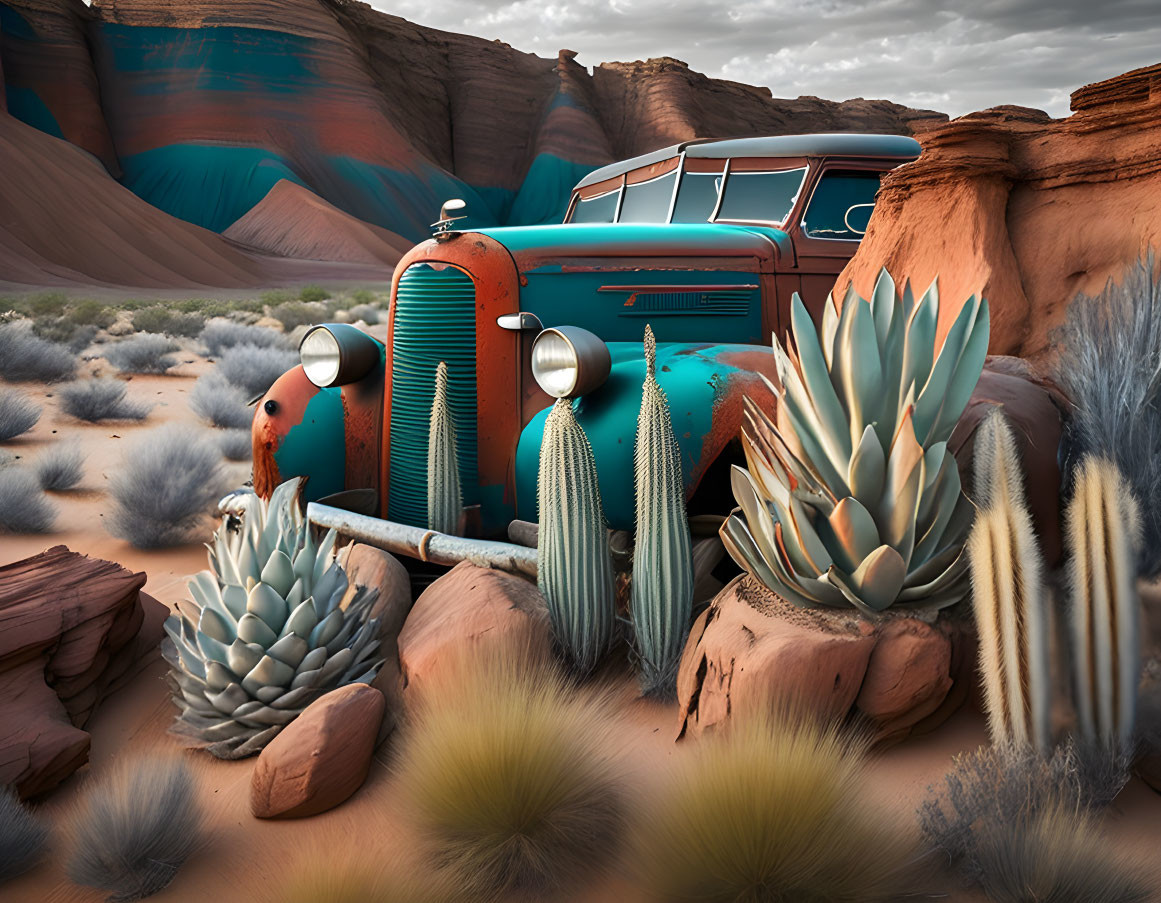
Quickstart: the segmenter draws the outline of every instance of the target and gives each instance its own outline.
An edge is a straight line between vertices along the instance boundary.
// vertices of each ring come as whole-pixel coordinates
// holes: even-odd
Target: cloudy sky
[[[1005,103],[1041,108],[1056,116],[1068,115],[1068,94],[1078,86],[1161,61],[1161,6],[1154,0],[976,0],[972,4],[942,0],[528,0],[369,0],[376,7],[426,25],[504,41],[520,49],[551,57],[562,47],[579,51],[578,62],[590,67],[604,61],[673,56],[710,75],[769,87],[776,96],[816,95],[837,100],[853,97],[887,98],[910,106],[932,108],[955,115]]]

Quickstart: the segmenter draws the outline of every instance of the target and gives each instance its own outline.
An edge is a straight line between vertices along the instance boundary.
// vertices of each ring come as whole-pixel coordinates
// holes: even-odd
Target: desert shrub
[[[39,419],[42,410],[17,390],[0,389],[0,441],[7,441],[32,429]]]
[[[249,429],[253,419],[253,410],[246,405],[247,400],[241,390],[227,382],[225,378],[216,372],[210,372],[198,378],[190,394],[190,407],[196,414],[216,427],[228,429]]]
[[[219,359],[217,372],[230,383],[239,388],[248,399],[265,393],[279,376],[299,364],[298,354],[280,348],[240,345],[229,349]]]
[[[1073,403],[1073,415],[1065,436],[1069,462],[1075,465],[1087,454],[1113,461],[1127,479],[1140,505],[1143,531],[1138,558],[1138,570],[1146,577],[1161,576],[1161,468],[1155,467],[1156,450],[1161,447],[1161,285],[1154,278],[1155,257],[1152,253],[1128,269],[1120,283],[1109,282],[1097,297],[1078,296],[1068,308],[1067,320],[1058,337],[1060,348],[1056,378]]]
[[[227,315],[234,307],[230,303],[216,299],[181,299],[170,304],[171,308],[186,314],[199,314],[204,318],[221,317]],[[239,302],[238,306],[245,306],[247,302]]]
[[[67,873],[72,881],[111,893],[109,901],[126,901],[143,899],[167,887],[201,841],[202,819],[195,795],[194,781],[188,769],[179,762],[143,758],[123,766],[92,788],[74,815],[71,830],[72,847],[67,864]]]
[[[300,326],[313,325],[327,320],[328,312],[325,305],[317,303],[289,302],[277,306],[273,308],[270,315],[282,323],[285,331],[289,332]]]
[[[252,453],[252,441],[250,429],[231,429],[224,432],[219,439],[219,443],[223,456],[231,461],[243,461],[250,460]]]
[[[316,303],[326,301],[331,297],[331,293],[320,286],[311,284],[302,287],[299,293],[299,300],[306,303]]]
[[[129,401],[125,398],[127,390],[125,383],[114,379],[86,379],[63,385],[58,392],[61,410],[73,417],[88,422],[98,422],[104,420],[143,420],[151,409],[148,405]]]
[[[195,338],[201,333],[205,323],[204,317],[198,313],[176,311],[162,305],[154,305],[137,311],[133,314],[132,321],[134,328],[141,332]]]
[[[273,289],[261,293],[260,298],[262,302],[265,306],[272,307],[295,300],[294,294],[288,290],[284,289]]]
[[[46,826],[26,809],[13,789],[4,786],[0,791],[0,884],[31,869],[43,855],[49,832]]]
[[[368,289],[362,288],[354,290],[350,294],[350,298],[354,305],[377,306],[380,300],[376,293]]]
[[[1085,751],[1070,742],[1044,757],[1028,746],[996,745],[955,757],[952,769],[940,788],[932,788],[918,811],[920,828],[931,845],[938,849],[969,885],[984,886],[996,843],[1003,842],[1009,828],[1031,831],[1036,825],[1047,826],[1065,809],[1080,817],[1109,805],[1129,778],[1130,756],[1109,756],[1102,750]],[[1063,900],[1083,898],[1042,898]]]
[[[448,664],[444,684],[426,687],[423,703],[399,759],[400,782],[428,857],[458,889],[457,899],[490,899],[512,893],[533,895],[575,888],[610,862],[621,841],[626,808],[616,770],[601,748],[608,739],[607,721],[594,699],[577,695],[556,667],[539,660],[532,665],[529,651],[504,647]]]
[[[99,332],[99,327],[92,325],[76,326],[65,343],[73,354],[79,354],[91,345]]]
[[[242,345],[261,347],[286,348],[285,338],[274,330],[261,327],[236,323],[222,319],[214,319],[209,322],[201,332],[200,340],[206,346],[208,355],[216,358],[222,356],[228,349]]]
[[[349,311],[352,323],[361,320],[370,325],[374,325],[380,322],[382,311],[379,307],[369,304],[361,304],[351,307]]]
[[[721,734],[704,738],[669,787],[643,814],[636,826],[633,853],[642,887],[655,899],[754,903],[792,901],[827,901],[831,903],[899,900],[914,890],[912,872],[917,846],[908,833],[861,793],[864,770],[861,749],[834,729],[802,716],[753,714]]]
[[[68,297],[64,293],[56,292],[46,292],[32,295],[27,297],[21,306],[23,311],[34,317],[58,316],[63,314],[68,304]]]
[[[46,533],[52,530],[57,514],[56,508],[48,501],[36,477],[24,467],[7,466],[0,470],[0,533],[25,534]]]
[[[0,378],[11,381],[55,382],[72,377],[76,368],[76,356],[63,345],[40,338],[33,332],[32,325],[25,320],[0,325]]]
[[[166,336],[147,333],[142,333],[106,346],[102,350],[102,354],[110,364],[122,372],[142,374],[162,374],[179,363],[172,353],[179,350],[179,346]]]
[[[42,489],[49,491],[61,491],[73,488],[84,478],[84,456],[77,443],[61,443],[39,455],[34,464],[36,475]]]
[[[351,821],[344,825],[331,824],[316,834],[311,849],[289,851],[291,861],[298,863],[280,889],[278,903],[453,903],[457,898],[450,887],[429,869],[415,869],[387,848],[374,857],[367,857],[364,851],[350,848],[348,841],[351,831],[359,831],[358,825]],[[286,847],[280,847],[279,853],[286,854]]]
[[[65,318],[75,326],[94,326],[102,329],[107,328],[116,320],[116,311],[98,301],[91,299],[82,299],[69,305]]]
[[[127,451],[120,471],[112,478],[110,486],[116,505],[108,522],[110,532],[139,548],[165,547],[183,543],[196,530],[224,490],[224,479],[220,464],[221,455],[215,444],[195,430],[169,424],[143,437]]]

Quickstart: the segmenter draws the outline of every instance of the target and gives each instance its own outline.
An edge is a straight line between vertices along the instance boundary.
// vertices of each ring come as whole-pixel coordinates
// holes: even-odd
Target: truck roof
[[[846,156],[851,157],[884,157],[902,162],[915,159],[920,155],[921,145],[913,138],[899,135],[869,134],[821,133],[725,139],[702,139],[678,144],[596,169],[578,182],[574,190],[609,179],[639,168],[673,158],[684,152],[687,157],[705,158]]]

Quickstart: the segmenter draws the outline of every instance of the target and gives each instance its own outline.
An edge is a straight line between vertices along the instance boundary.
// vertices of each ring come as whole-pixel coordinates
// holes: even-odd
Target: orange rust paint
[[[257,494],[267,499],[281,481],[274,455],[282,441],[290,430],[301,422],[307,406],[319,389],[310,382],[301,366],[297,366],[281,376],[258,404],[252,426],[254,490]],[[273,414],[267,410],[268,402],[273,402]]]

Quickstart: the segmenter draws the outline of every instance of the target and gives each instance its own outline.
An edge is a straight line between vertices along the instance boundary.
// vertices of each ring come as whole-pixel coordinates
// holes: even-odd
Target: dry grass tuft
[[[919,846],[903,826],[891,823],[890,816],[861,794],[864,771],[861,748],[834,728],[791,714],[755,714],[722,733],[701,739],[669,788],[643,814],[636,826],[633,850],[641,884],[651,900],[717,903],[866,903],[901,899],[913,888]]]
[[[24,320],[0,324],[0,378],[10,381],[55,382],[70,378],[74,375],[76,367],[76,357],[66,346],[40,338],[35,334],[31,322]]]
[[[7,466],[0,470],[0,533],[25,534],[47,533],[53,529],[58,510],[47,499],[36,476],[23,467]]]
[[[616,769],[604,752],[608,720],[600,700],[577,693],[555,666],[523,649],[501,648],[446,664],[446,676],[425,688],[424,704],[408,734],[399,761],[400,783],[427,854],[457,889],[457,899],[488,900],[513,894],[533,896],[574,889],[612,862],[623,832],[626,807]]]
[[[117,379],[86,379],[70,383],[61,387],[59,393],[61,409],[70,416],[83,421],[92,423],[108,420],[124,420],[141,421],[148,415],[151,406],[126,400],[127,386]]]
[[[243,324],[224,319],[215,319],[206,324],[200,335],[200,340],[206,347],[208,356],[218,358],[228,349],[241,345],[251,345],[259,347],[287,348],[286,338],[277,331],[262,327]]]
[[[102,347],[102,354],[109,363],[122,372],[140,374],[157,374],[164,373],[179,363],[172,353],[180,349],[178,344],[166,336],[148,333],[141,333]]]
[[[171,425],[150,432],[128,449],[120,471],[109,482],[116,506],[108,522],[110,532],[140,548],[156,548],[182,544],[199,527],[225,489],[220,452],[216,444],[195,430]]]
[[[40,454],[34,462],[35,472],[41,488],[47,491],[62,491],[74,488],[84,478],[84,456],[77,442],[65,442],[57,445]]]
[[[71,827],[71,849],[66,872],[74,882],[109,892],[108,901],[140,900],[166,888],[201,841],[202,817],[196,801],[194,780],[183,762],[142,758],[123,765],[90,790],[74,815]]]
[[[31,869],[43,854],[49,835],[48,828],[27,810],[11,788],[1,787],[0,792],[0,883],[5,882]]]
[[[221,357],[216,371],[230,383],[240,389],[247,398],[263,395],[282,374],[298,365],[300,357],[294,352],[277,348],[241,345],[228,349]]]
[[[217,428],[249,430],[254,416],[254,411],[246,405],[246,399],[241,390],[232,385],[217,372],[210,372],[198,378],[190,394],[190,407],[193,412]]]
[[[299,871],[282,889],[278,899],[279,903],[452,903],[458,899],[440,877],[423,871],[405,871],[397,867],[372,868],[364,864],[336,864],[331,857]]]
[[[41,409],[25,397],[19,390],[0,390],[0,441],[10,440],[32,429],[40,418]]]
[[[223,432],[219,438],[219,446],[224,457],[231,461],[246,461],[252,459],[252,437],[249,429],[232,429]]]

